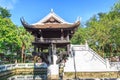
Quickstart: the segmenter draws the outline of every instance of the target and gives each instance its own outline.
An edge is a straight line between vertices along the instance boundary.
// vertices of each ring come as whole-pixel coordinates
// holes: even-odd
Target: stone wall
[[[41,75],[46,74],[47,76],[47,68],[35,68],[37,69],[31,68],[16,68],[18,69],[14,69],[0,72],[0,79],[3,79],[10,76],[15,75],[29,74],[31,74],[35,75],[40,74],[38,75],[43,74]]]
[[[76,75],[77,78],[120,78],[120,72],[77,72]],[[75,73],[73,72],[65,72],[64,75],[64,79],[68,79],[69,78],[70,79],[75,78]]]

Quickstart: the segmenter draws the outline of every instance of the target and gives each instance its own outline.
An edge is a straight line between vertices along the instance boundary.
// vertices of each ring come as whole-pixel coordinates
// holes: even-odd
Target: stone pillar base
[[[48,80],[59,80],[59,76],[57,75],[48,75]]]
[[[59,72],[58,65],[50,65],[48,68],[48,80],[58,80],[59,78]]]

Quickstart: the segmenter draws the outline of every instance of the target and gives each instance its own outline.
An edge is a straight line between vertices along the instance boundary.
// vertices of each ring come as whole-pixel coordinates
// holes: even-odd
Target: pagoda
[[[28,24],[24,19],[25,18],[21,18],[21,22],[25,29],[32,34],[35,38],[34,42],[31,43],[34,45],[34,50],[33,54],[34,56],[37,55],[41,57],[44,62],[50,65],[56,65],[63,61],[63,60],[65,57],[66,56],[70,53],[70,40],[80,24],[80,21],[78,20],[74,22],[76,23],[71,23],[67,22],[60,17],[56,14],[55,13],[52,9],[49,14],[42,19],[36,23],[32,24]],[[47,53],[44,53],[44,52],[46,49]],[[58,51],[58,49],[61,50],[63,51]]]

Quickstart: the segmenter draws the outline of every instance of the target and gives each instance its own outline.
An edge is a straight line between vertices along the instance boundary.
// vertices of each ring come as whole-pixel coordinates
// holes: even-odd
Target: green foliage
[[[5,52],[5,51],[10,50],[12,51],[12,47],[16,46],[17,42],[15,41],[17,41],[15,35],[16,37],[16,30],[15,32],[16,27],[11,21],[9,18],[0,18],[0,51]]]
[[[71,41],[72,41],[72,43],[76,44],[80,44],[85,42],[85,40],[87,40],[89,44],[89,46],[100,54],[100,55],[105,57],[106,56],[113,56],[120,55],[117,53],[120,53],[120,0],[116,3],[115,3],[111,10],[107,13],[99,13],[96,15],[95,15],[88,20],[86,24],[87,27],[83,28],[82,27],[78,29],[78,30],[73,37]]]
[[[34,39],[32,35],[31,37],[31,34],[24,29],[24,27],[21,27],[21,26],[17,28],[17,31],[18,35],[17,36],[19,40],[19,45],[21,48],[24,43],[25,46],[27,50],[31,44],[31,43],[33,40]]]
[[[11,15],[7,9],[0,7],[0,53],[8,54],[13,55],[15,54],[13,53],[17,53],[18,54],[17,57],[18,55],[17,59],[18,58],[20,57],[20,53],[22,54],[21,56],[27,52],[30,52],[31,44],[32,40],[34,39],[31,35],[31,34],[26,31],[23,27],[16,27],[13,23],[9,17],[11,16]]]
[[[21,55],[21,59],[23,63],[23,55],[24,55],[28,52],[29,53],[32,46],[31,42],[32,42],[34,38],[33,37],[33,36],[22,27],[18,27],[17,30],[17,34],[18,44],[20,48]]]
[[[0,17],[4,18],[8,18],[12,16],[11,15],[10,13],[6,8],[0,7]]]
[[[101,53],[102,56],[104,56],[104,53],[109,53],[107,52],[111,53],[115,53],[116,50],[117,52],[119,51],[114,48],[118,48],[116,49],[120,48],[116,45],[119,45],[120,41],[119,43],[120,39],[119,41],[120,38],[118,37],[120,34],[119,35],[120,27],[120,18],[115,14],[117,13],[111,12],[109,13],[107,15],[107,13],[103,15],[102,16],[98,15],[100,17],[95,19],[97,20],[92,20],[96,17],[92,17],[94,18],[92,19],[91,18],[87,24],[89,24],[87,28],[89,28],[89,33],[88,31],[89,36],[87,40],[88,40],[89,44],[100,53]]]
[[[120,12],[120,0],[117,0],[119,1],[115,3],[111,10],[112,12],[116,11],[114,12]]]
[[[86,28],[83,28],[79,27],[77,31],[75,33],[71,40],[71,43],[74,44],[84,44],[87,36],[86,32]]]

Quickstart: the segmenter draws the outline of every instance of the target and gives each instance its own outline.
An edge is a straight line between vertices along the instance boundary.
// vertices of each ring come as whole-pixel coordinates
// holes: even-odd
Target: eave
[[[39,24],[35,25],[31,25],[27,23],[24,19],[25,18],[22,18],[20,19],[22,24],[25,28],[26,29],[30,31],[37,30],[41,30],[50,29],[54,29],[52,30],[57,29],[72,29],[76,28],[80,25],[80,21],[78,21],[72,24],[68,24],[64,23],[63,24],[55,23],[51,23],[41,24],[37,25]]]

